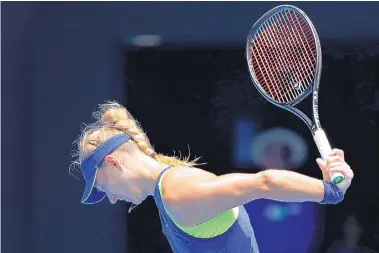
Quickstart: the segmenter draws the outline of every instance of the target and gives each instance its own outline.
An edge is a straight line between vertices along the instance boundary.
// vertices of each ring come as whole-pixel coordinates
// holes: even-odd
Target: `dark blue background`
[[[70,152],[73,141],[79,133],[79,124],[88,120],[95,105],[109,99],[125,102],[123,94],[123,58],[121,41],[137,34],[150,33],[162,35],[164,41],[197,42],[228,42],[243,43],[250,26],[265,12],[279,3],[273,2],[225,3],[81,3],[7,2],[1,5],[2,37],[2,201],[2,252],[58,253],[109,252],[118,253],[125,252],[126,223],[125,208],[122,204],[111,208],[106,202],[96,206],[79,205],[83,182],[68,176],[68,167],[71,161]],[[354,40],[365,42],[379,38],[378,3],[309,2],[305,3],[295,2],[310,16],[322,38]]]

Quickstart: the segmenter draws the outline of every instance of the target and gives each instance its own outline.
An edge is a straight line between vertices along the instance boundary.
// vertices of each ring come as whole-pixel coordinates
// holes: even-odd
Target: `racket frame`
[[[291,5],[280,5],[270,10],[259,19],[255,23],[249,31],[246,42],[246,57],[250,76],[254,85],[263,97],[268,101],[276,106],[286,110],[297,116],[299,118],[307,125],[313,136],[322,158],[325,160],[330,152],[331,148],[325,133],[322,129],[319,117],[318,97],[322,67],[322,57],[321,44],[316,29],[308,16],[300,9]],[[285,9],[297,12],[299,14],[303,17],[311,29],[316,46],[316,57],[315,76],[312,84],[298,97],[290,103],[280,103],[268,96],[259,83],[253,70],[253,61],[250,53],[251,41],[264,23],[274,14]],[[307,97],[312,92],[312,113],[313,123],[310,118],[294,106],[299,103]],[[344,180],[344,176],[339,172],[331,174],[331,179],[333,183],[337,184]]]
[[[300,118],[308,127],[312,133],[321,127],[318,112],[318,99],[319,87],[321,72],[322,61],[321,46],[316,30],[312,23],[306,14],[301,10],[296,7],[289,5],[281,5],[272,9],[263,15],[253,26],[250,30],[246,42],[246,57],[249,70],[250,76],[255,86],[260,93],[265,99],[273,104],[294,114]],[[274,100],[268,96],[259,83],[257,79],[253,70],[252,58],[250,54],[250,43],[257,32],[260,28],[263,23],[265,23],[268,18],[275,13],[276,13],[282,9],[289,9],[297,11],[301,15],[302,15],[310,26],[312,31],[312,34],[316,42],[317,55],[316,60],[316,70],[313,85],[309,86],[302,94],[290,103],[281,103]],[[313,99],[312,103],[313,113],[313,118],[314,122],[311,121],[310,118],[294,106],[296,105],[306,98],[313,90]]]

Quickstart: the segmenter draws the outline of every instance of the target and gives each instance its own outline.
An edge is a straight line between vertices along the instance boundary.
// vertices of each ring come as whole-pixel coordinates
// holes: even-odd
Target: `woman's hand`
[[[323,180],[328,181],[326,182],[331,182],[330,175],[329,177],[329,172],[339,172],[343,174],[344,176],[344,180],[340,183],[336,185],[343,191],[344,195],[346,191],[350,186],[354,175],[354,174],[350,167],[346,162],[344,159],[344,154],[343,150],[337,149],[333,149],[330,154],[328,158],[326,161],[319,158],[316,161],[318,164],[322,172],[323,176]]]

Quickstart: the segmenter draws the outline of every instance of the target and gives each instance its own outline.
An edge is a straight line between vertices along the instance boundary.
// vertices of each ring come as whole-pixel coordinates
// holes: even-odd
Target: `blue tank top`
[[[170,218],[165,211],[164,206],[159,189],[159,183],[162,176],[169,168],[165,168],[160,174],[155,187],[154,198],[158,209],[163,232],[167,238],[174,253],[254,253],[259,253],[253,229],[250,223],[249,217],[244,207],[240,205],[238,216],[234,224],[224,233],[215,237],[203,239],[204,238],[197,238],[189,235],[180,230]]]

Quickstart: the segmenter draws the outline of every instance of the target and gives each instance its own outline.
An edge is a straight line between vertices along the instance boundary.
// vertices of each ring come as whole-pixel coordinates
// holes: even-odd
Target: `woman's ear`
[[[104,159],[104,161],[108,164],[115,166],[113,167],[121,168],[120,163],[113,155],[107,155]]]

